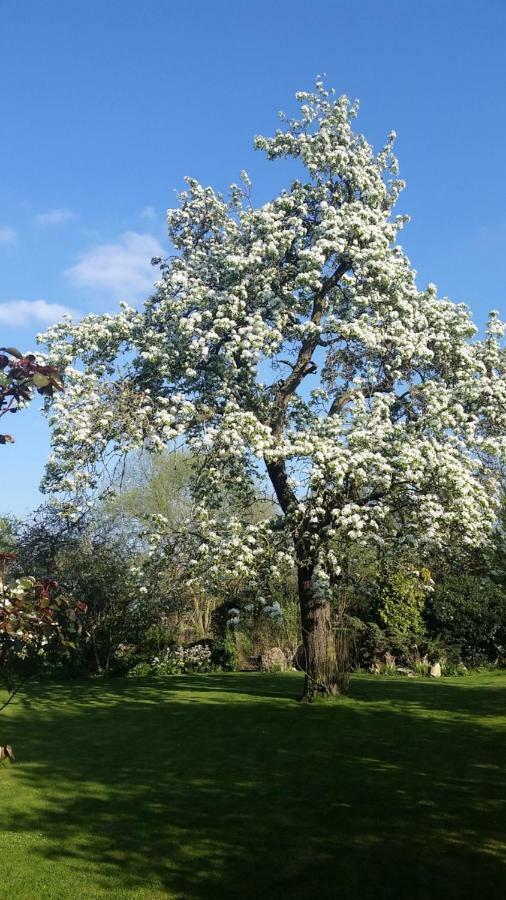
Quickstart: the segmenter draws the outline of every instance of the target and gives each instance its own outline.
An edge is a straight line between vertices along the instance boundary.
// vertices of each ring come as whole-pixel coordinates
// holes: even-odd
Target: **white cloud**
[[[49,303],[43,300],[28,301],[26,300],[10,300],[12,301],[0,302],[0,324],[11,326],[24,326],[33,323],[37,323],[52,324],[62,319],[63,315],[68,314],[73,314],[71,310],[64,306],[56,303]]]
[[[164,251],[158,240],[152,234],[129,231],[121,234],[117,243],[99,245],[86,252],[77,264],[66,270],[65,274],[75,286],[98,289],[113,295],[115,299],[135,300],[152,290],[157,275],[151,264],[151,259],[156,256],[165,256]]]
[[[147,205],[143,208],[140,214],[141,217],[152,221],[157,218],[157,212],[155,207]]]
[[[11,244],[16,242],[18,235],[16,229],[8,226],[0,226],[0,243]]]
[[[75,218],[75,214],[70,210],[66,208],[56,208],[36,215],[34,220],[37,225],[48,226],[62,224]]]

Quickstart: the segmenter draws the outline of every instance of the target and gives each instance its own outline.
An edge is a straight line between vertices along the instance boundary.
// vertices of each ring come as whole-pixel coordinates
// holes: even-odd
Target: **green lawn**
[[[183,898],[233,900],[253,898],[352,898],[358,900],[390,898],[502,898],[506,897],[506,672],[440,681],[355,676],[348,699],[331,704],[298,704],[299,676],[248,674],[82,682],[34,687],[0,716],[0,739],[13,743],[18,761],[0,766],[0,894],[2,898]]]

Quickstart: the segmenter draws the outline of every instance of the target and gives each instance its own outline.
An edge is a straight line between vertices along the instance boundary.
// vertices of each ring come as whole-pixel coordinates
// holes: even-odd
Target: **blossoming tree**
[[[332,594],[340,577],[342,556],[350,544],[414,547],[420,552],[484,544],[494,526],[501,460],[506,448],[506,359],[499,340],[504,328],[493,312],[485,340],[477,340],[467,307],[439,298],[432,284],[422,291],[396,237],[406,218],[391,213],[403,184],[397,177],[393,132],[379,154],[351,126],[358,109],[344,97],[337,98],[318,81],[314,93],[299,93],[300,114],[269,137],[256,137],[256,145],[271,160],[290,158],[299,175],[279,196],[255,209],[251,202],[249,178],[243,173],[243,187],[232,185],[230,201],[189,178],[177,209],[168,212],[169,235],[176,253],[163,263],[156,292],[139,312],[123,304],[118,316],[88,316],[79,323],[61,322],[45,334],[54,366],[67,367],[67,391],[52,403],[53,454],[46,476],[46,488],[75,495],[97,485],[104,460],[141,445],[157,450],[179,436],[202,462],[196,475],[210,539],[202,551],[208,553],[218,533],[212,511],[224,483],[248,504],[263,480],[272,486],[280,510],[270,522],[272,533],[285,530],[298,576],[307,697],[337,692],[332,625]],[[252,565],[260,552],[251,526],[242,547],[233,526],[235,565]],[[259,540],[265,540],[265,521],[257,526]]]

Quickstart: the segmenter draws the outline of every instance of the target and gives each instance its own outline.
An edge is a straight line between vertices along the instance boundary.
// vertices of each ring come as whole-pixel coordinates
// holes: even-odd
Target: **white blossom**
[[[299,92],[300,118],[284,119],[273,137],[256,137],[256,146],[272,160],[287,157],[299,163],[301,175],[274,199],[254,208],[242,189],[234,187],[231,202],[189,177],[177,207],[168,212],[168,230],[176,254],[162,265],[156,292],[139,312],[125,305],[117,315],[88,316],[76,324],[66,319],[40,337],[49,347],[50,362],[66,370],[66,389],[50,406],[53,454],[46,471],[45,488],[78,504],[102,483],[104,461],[142,446],[157,451],[178,437],[205,463],[200,469],[202,545],[193,570],[212,577],[222,563],[244,578],[266,559],[265,546],[281,523],[298,564],[311,559],[314,593],[324,599],[340,572],[339,549],[350,543],[376,546],[392,541],[425,550],[483,545],[495,524],[501,467],[506,455],[506,357],[499,340],[505,328],[493,313],[485,339],[479,341],[467,307],[439,297],[433,283],[421,290],[397,236],[407,219],[392,212],[402,186],[393,149],[394,131],[379,154],[351,126],[359,108],[345,97],[335,98],[319,81],[314,92]],[[225,485],[246,502],[271,479],[282,514],[246,528],[241,520],[224,523],[209,510]],[[249,191],[250,179],[242,172],[243,185]]]

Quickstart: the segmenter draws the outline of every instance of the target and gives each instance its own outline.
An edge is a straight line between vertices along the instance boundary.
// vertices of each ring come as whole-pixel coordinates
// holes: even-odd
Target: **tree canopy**
[[[256,137],[256,146],[271,160],[287,158],[296,162],[300,176],[270,202],[254,207],[247,173],[226,199],[191,178],[167,220],[174,255],[161,262],[156,291],[139,311],[124,304],[117,316],[90,315],[74,325],[67,319],[46,332],[51,364],[66,370],[67,390],[52,401],[53,455],[46,474],[46,488],[76,501],[101,482],[104,463],[141,446],[158,450],[177,438],[202,462],[194,471],[196,494],[202,498],[202,519],[210,539],[201,541],[200,554],[208,554],[218,531],[222,547],[228,530],[235,542],[230,562],[250,564],[260,557],[266,522],[254,524],[239,548],[237,537],[240,520],[216,521],[212,511],[225,485],[248,507],[262,482],[271,485],[280,508],[268,522],[273,534],[285,530],[298,573],[309,691],[336,687],[322,660],[329,660],[329,597],[341,572],[341,559],[349,545],[416,547],[420,555],[451,547],[454,552],[485,544],[496,523],[501,469],[506,447],[506,357],[499,340],[505,330],[496,313],[491,313],[486,337],[479,341],[467,307],[438,296],[434,284],[422,289],[397,237],[407,218],[392,213],[403,183],[398,177],[393,131],[378,154],[352,126],[358,107],[318,83],[313,93],[298,93],[299,117],[285,118],[273,137]]]

